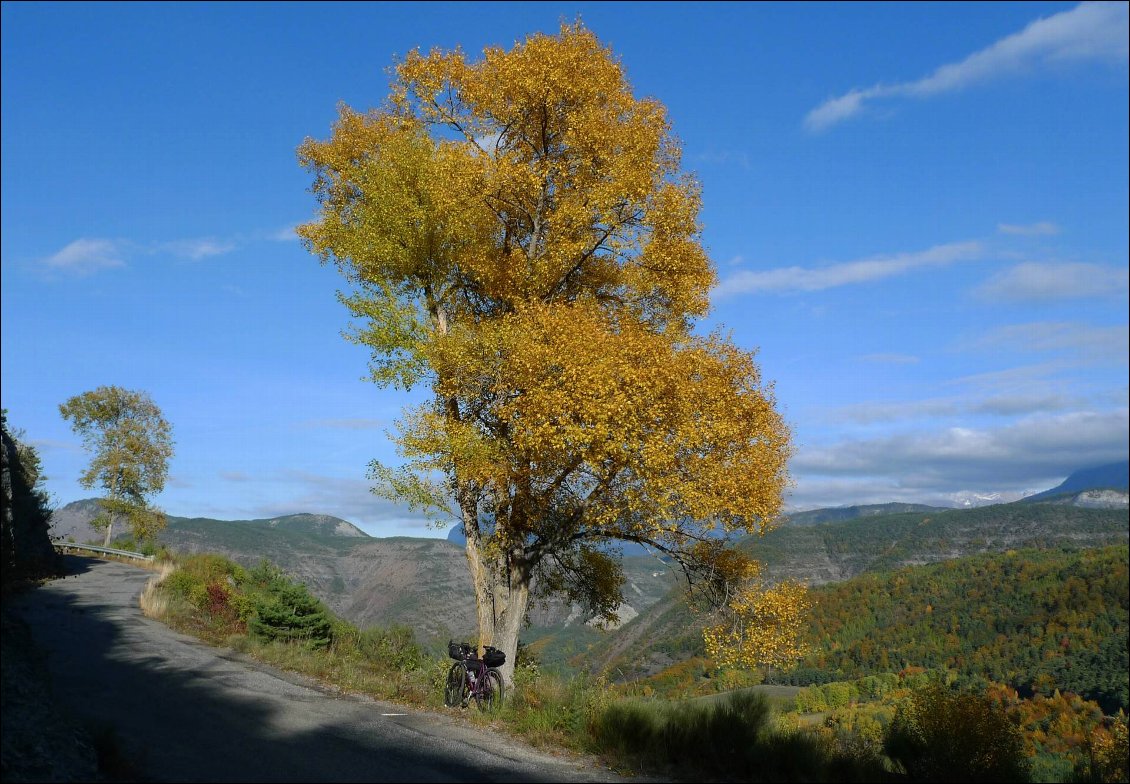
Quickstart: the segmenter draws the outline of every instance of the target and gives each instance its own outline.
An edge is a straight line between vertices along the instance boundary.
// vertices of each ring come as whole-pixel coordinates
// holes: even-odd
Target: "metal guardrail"
[[[140,553],[105,547],[90,545],[79,544],[63,540],[53,540],[52,544],[63,553],[69,550],[78,550],[104,554],[108,554],[145,561],[154,561],[154,555],[145,555]]]

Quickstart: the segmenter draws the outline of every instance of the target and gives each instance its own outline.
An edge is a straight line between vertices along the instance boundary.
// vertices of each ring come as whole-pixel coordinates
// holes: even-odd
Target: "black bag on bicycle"
[[[458,661],[466,661],[475,658],[475,649],[471,647],[468,643],[456,643],[449,640],[449,657]]]
[[[484,663],[489,667],[498,667],[503,665],[506,660],[505,653],[499,649],[489,646],[485,646],[485,652],[483,658]]]

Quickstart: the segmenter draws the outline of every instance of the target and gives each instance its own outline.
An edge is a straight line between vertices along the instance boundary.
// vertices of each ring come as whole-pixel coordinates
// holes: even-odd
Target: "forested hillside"
[[[760,538],[749,537],[741,545],[765,564],[771,579],[795,579],[813,586],[846,581],[858,575],[1020,548],[1087,548],[1127,543],[1128,510],[1096,509],[1040,504],[1004,504],[972,509],[864,517],[846,521],[803,526],[784,526]],[[652,674],[702,652],[701,621],[688,610],[678,590],[674,592],[626,625],[614,636],[598,641],[586,656],[573,659],[576,666],[619,672],[624,680]]]
[[[1128,707],[1130,580],[1126,545],[1078,551],[1018,551],[978,556],[880,574],[868,574],[817,590],[807,642],[813,652],[788,680],[800,684],[823,680],[847,680],[914,667],[956,670],[960,679],[980,686],[990,681],[1013,686],[1021,693],[1068,691],[1097,702],[1109,712]]]
[[[872,676],[946,671],[948,681],[982,691],[993,683],[1009,686],[1023,696],[1069,692],[1098,703],[1108,714],[1128,707],[1128,643],[1130,602],[1128,576],[1130,550],[1123,544],[1109,547],[1079,550],[1024,550],[980,555],[938,563],[862,575],[848,581],[816,588],[804,644],[810,652],[793,670],[766,672],[767,681],[790,686],[852,681]],[[704,652],[701,638],[693,628],[653,649],[665,651],[676,664],[651,676],[648,682],[660,692],[687,693],[710,691],[733,678],[719,680]]]

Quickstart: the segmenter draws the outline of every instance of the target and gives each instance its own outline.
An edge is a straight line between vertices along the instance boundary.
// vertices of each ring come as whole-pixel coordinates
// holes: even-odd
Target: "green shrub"
[[[822,690],[819,686],[804,687],[798,691],[795,697],[796,710],[801,713],[818,713],[826,711],[828,707],[827,701]]]
[[[183,599],[199,610],[214,612],[217,608],[218,594],[222,592],[231,595],[233,588],[246,580],[246,571],[239,565],[222,556],[207,554],[189,556],[181,562],[178,569],[165,578],[162,587],[173,596]]]
[[[594,740],[601,750],[612,751],[624,757],[641,763],[653,754],[657,745],[656,741],[662,721],[659,707],[656,703],[637,701],[622,701],[611,705],[594,721]]]
[[[987,782],[1028,780],[1029,767],[1020,730],[998,703],[979,693],[951,691],[937,683],[926,687],[899,705],[894,718],[884,733],[883,748],[889,757],[900,764],[912,780],[928,782],[970,781]]]
[[[594,723],[592,734],[598,750],[613,753],[643,769],[669,774],[673,773],[696,780],[783,781],[882,781],[889,778],[877,753],[867,746],[850,747],[826,742],[825,737],[803,731],[784,731],[774,724],[771,707],[763,695],[747,691],[732,693],[726,700],[712,704],[623,701],[608,706]]]
[[[844,707],[859,700],[859,692],[853,682],[840,681],[826,684],[820,687],[826,701],[828,707],[833,709]]]
[[[248,621],[248,629],[253,636],[269,641],[301,642],[313,649],[323,648],[329,645],[332,639],[332,619],[329,612],[322,603],[310,594],[304,585],[291,583],[282,577],[276,577],[254,596],[254,614]]]
[[[381,668],[407,672],[420,669],[423,665],[425,658],[424,652],[416,642],[413,628],[403,625],[392,625],[388,627],[370,627],[359,634],[358,647],[363,656]]]

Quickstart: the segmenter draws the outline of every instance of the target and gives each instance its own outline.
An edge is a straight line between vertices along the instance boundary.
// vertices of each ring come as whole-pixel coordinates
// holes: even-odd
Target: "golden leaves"
[[[457,51],[412,52],[398,65],[385,107],[363,115],[343,106],[329,141],[305,141],[299,159],[312,172],[321,214],[298,233],[323,261],[333,260],[358,291],[343,300],[364,324],[353,337],[373,350],[373,380],[405,386],[427,377],[437,398],[406,417],[397,440],[412,472],[446,474],[467,518],[487,514],[510,547],[551,543],[559,554],[578,543],[626,536],[686,550],[704,528],[763,531],[779,513],[790,437],[751,355],[718,336],[693,337],[691,323],[706,313],[714,272],[701,242],[701,189],[692,177],[680,174],[680,149],[661,103],[635,97],[617,58],[578,23],[563,26],[557,35],[533,35],[511,49],[490,48],[475,62]],[[376,471],[383,486],[430,504],[436,486]],[[773,594],[734,608],[735,617],[783,617],[785,606]]]
[[[523,301],[571,301],[589,291],[613,296],[658,322],[703,314],[713,275],[700,242],[697,215],[701,202],[695,182],[676,177],[680,156],[661,103],[634,98],[618,61],[581,25],[562,27],[558,36],[535,35],[510,51],[489,48],[478,63],[468,63],[461,52],[411,52],[397,68],[390,101],[385,109],[362,114],[343,105],[329,141],[306,140],[299,150],[300,161],[315,175],[314,192],[323,207],[319,219],[298,229],[307,246],[325,260],[334,259],[350,280],[408,283],[474,318],[487,302],[512,307]],[[487,300],[468,303],[457,295],[465,290]]]
[[[757,577],[749,580],[734,594],[723,613],[725,620],[721,623],[704,629],[703,634],[707,655],[716,660],[720,666],[734,666],[752,668],[758,665],[786,666],[803,657],[806,652],[800,641],[810,605],[807,589],[798,583],[787,581],[766,587]]]

